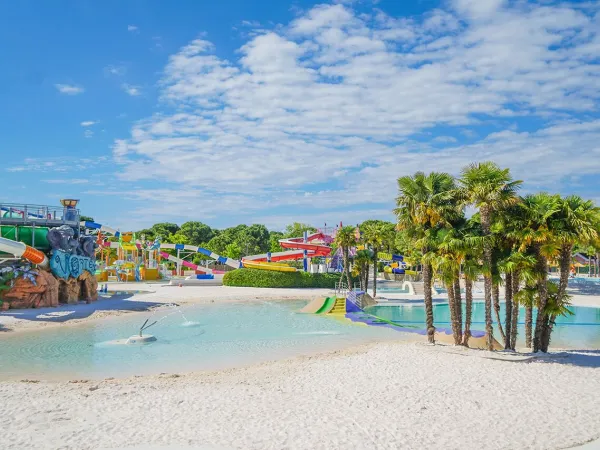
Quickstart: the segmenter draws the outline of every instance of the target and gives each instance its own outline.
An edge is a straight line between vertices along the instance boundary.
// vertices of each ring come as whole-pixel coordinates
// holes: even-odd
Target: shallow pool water
[[[577,349],[600,349],[600,308],[572,306],[571,310],[574,314],[570,316],[558,318],[552,334],[551,347]],[[412,304],[410,305],[388,306],[375,306],[367,308],[367,312],[399,324],[415,325],[424,327],[425,321],[425,309],[422,304]],[[445,304],[434,304],[434,319],[436,327],[451,328],[449,305]],[[485,306],[483,302],[475,302],[473,305],[472,330],[485,330]],[[525,311],[522,307],[519,314],[518,345],[524,345],[524,327]],[[505,309],[505,304],[501,303],[500,314],[501,319],[504,323]],[[496,325],[495,314],[492,310],[492,315],[494,322],[495,335],[498,339],[499,334]],[[535,310],[534,312],[534,326],[535,324]],[[463,306],[463,319],[464,317],[464,304]]]
[[[262,361],[344,347],[357,343],[383,339],[398,339],[403,335],[388,329],[359,326],[332,317],[296,313],[307,301],[272,302],[198,305],[181,308],[184,316],[175,309],[160,308],[151,313],[129,314],[74,326],[27,332],[0,334],[0,378],[83,378],[120,377],[141,374],[224,368]],[[146,319],[161,321],[144,332],[157,336],[157,341],[146,345],[125,345],[115,340],[123,340],[135,334]]]

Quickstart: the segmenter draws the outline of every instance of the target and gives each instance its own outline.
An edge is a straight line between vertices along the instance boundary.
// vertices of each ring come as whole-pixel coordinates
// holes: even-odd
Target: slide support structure
[[[303,256],[304,254],[303,262],[303,266],[304,272],[308,272],[308,259],[307,257],[308,253],[306,249],[304,249]],[[309,232],[305,231],[303,233],[303,242],[306,244],[308,241],[308,233]]]

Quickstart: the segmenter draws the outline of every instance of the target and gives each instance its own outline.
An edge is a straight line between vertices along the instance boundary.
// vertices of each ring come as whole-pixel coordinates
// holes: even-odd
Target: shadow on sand
[[[555,363],[565,365],[570,365],[579,367],[600,368],[600,350],[568,350],[570,351],[551,353],[540,356],[533,361],[543,363]]]
[[[5,331],[11,331],[10,322],[2,323],[2,318],[9,317],[19,320],[37,322],[60,323],[67,322],[71,320],[84,319],[95,313],[105,311],[146,311],[165,304],[160,302],[151,302],[136,300],[131,300],[135,293],[120,293],[111,295],[110,294],[102,294],[96,302],[90,303],[81,302],[77,304],[66,304],[55,307],[50,307],[34,309],[19,309],[4,311],[0,313],[0,332]]]

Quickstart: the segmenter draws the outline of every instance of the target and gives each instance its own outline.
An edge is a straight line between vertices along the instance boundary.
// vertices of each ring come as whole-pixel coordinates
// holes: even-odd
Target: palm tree
[[[336,231],[335,242],[336,246],[342,249],[344,271],[346,275],[347,283],[349,289],[352,289],[352,281],[350,271],[350,248],[355,247],[357,242],[355,227],[351,226],[343,226]]]
[[[558,296],[565,296],[568,283],[569,270],[572,258],[573,246],[577,243],[586,245],[591,243],[598,238],[598,229],[600,226],[600,208],[596,207],[592,201],[584,200],[578,196],[574,195],[560,199],[560,208],[553,220],[553,228],[558,240],[560,246],[559,255],[560,279]]]
[[[479,210],[483,234],[485,238],[483,251],[484,277],[485,318],[488,350],[493,350],[493,333],[491,309],[492,285],[492,276],[491,272],[493,243],[491,233],[491,224],[494,213],[508,206],[515,204],[518,200],[516,193],[521,183],[512,179],[509,169],[502,169],[493,162],[484,162],[470,165],[463,170],[460,182],[462,186],[465,203],[474,205]]]
[[[368,287],[369,266],[372,260],[372,252],[369,250],[358,250],[354,258],[354,268],[353,275],[358,276],[360,281],[361,289],[366,292]]]
[[[462,344],[468,348],[469,339],[471,336],[472,306],[473,304],[473,284],[481,273],[481,268],[476,259],[468,254],[463,265],[463,271],[465,282],[465,321],[463,341]]]
[[[422,258],[423,278],[425,294],[424,300],[426,312],[426,322],[428,341],[433,344],[435,340],[435,328],[433,324],[432,281],[432,270],[431,259],[436,256],[431,254],[431,246],[435,241],[435,230],[447,224],[449,217],[457,216],[458,210],[455,199],[456,186],[453,177],[446,173],[439,173],[433,172],[428,175],[418,171],[414,176],[406,176],[398,178],[399,195],[396,200],[397,206],[394,212],[397,217],[397,229],[405,232],[407,236],[416,244],[420,245],[419,249]]]
[[[461,345],[463,340],[462,329],[462,304],[460,292],[460,287],[456,283],[459,279],[460,269],[464,253],[463,250],[462,241],[457,236],[458,230],[453,228],[441,229],[439,234],[439,243],[437,247],[437,256],[434,260],[433,265],[434,272],[440,274],[441,279],[446,287],[454,341],[455,345]]]
[[[544,337],[549,326],[549,316],[546,309],[548,298],[547,282],[548,264],[548,258],[556,255],[556,235],[553,227],[555,218],[561,207],[561,200],[559,196],[545,193],[539,193],[525,196],[522,200],[522,204],[525,209],[525,225],[522,229],[521,236],[522,246],[530,246],[536,259],[535,273],[539,293],[537,305],[538,309],[533,342],[533,351],[547,351],[547,346],[544,345]]]
[[[370,246],[373,252],[373,297],[376,297],[377,287],[378,254],[378,252],[387,246],[395,239],[393,224],[382,222],[371,222],[364,225],[363,235],[363,239],[366,244]]]

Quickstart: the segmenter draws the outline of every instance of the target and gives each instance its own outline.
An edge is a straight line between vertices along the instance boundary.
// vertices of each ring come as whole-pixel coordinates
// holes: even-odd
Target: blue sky
[[[456,174],[471,161],[491,159],[512,169],[515,176],[526,180],[525,191],[546,190],[585,195],[598,201],[600,145],[600,5],[596,2],[534,2],[495,0],[313,2],[307,1],[127,1],[39,1],[1,2],[0,55],[0,147],[2,155],[0,201],[57,204],[60,197],[80,197],[82,211],[99,221],[124,230],[144,227],[158,221],[200,220],[217,227],[246,223],[264,223],[275,230],[295,220],[314,223],[357,222],[372,217],[392,219],[397,177],[418,171],[441,170]]]

